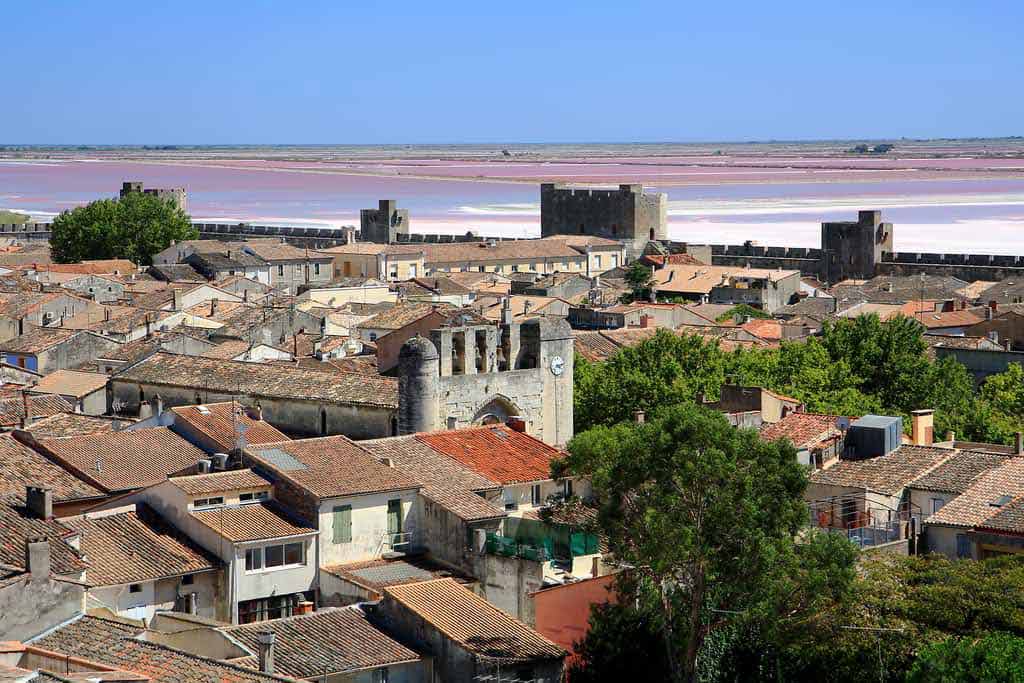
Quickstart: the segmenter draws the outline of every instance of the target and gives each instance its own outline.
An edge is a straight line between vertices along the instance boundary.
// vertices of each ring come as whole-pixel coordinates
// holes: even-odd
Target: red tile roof
[[[170,477],[168,481],[183,492],[189,495],[198,495],[223,492],[265,488],[271,487],[271,482],[249,469],[243,469],[174,477]]]
[[[54,503],[104,497],[103,492],[82,480],[40,454],[15,440],[10,434],[0,434],[0,496],[23,501],[27,485],[39,485],[52,488]]]
[[[166,522],[149,507],[140,504],[139,510],[94,518],[69,518],[63,522],[81,534],[80,547],[89,562],[86,578],[87,583],[94,586],[122,585],[211,570],[219,566],[219,561]]]
[[[74,473],[108,492],[121,491],[143,487],[163,480],[169,475],[196,464],[206,454],[166,427],[112,432],[65,438],[43,439],[38,442],[43,450]]]
[[[420,488],[420,483],[401,470],[385,465],[368,451],[346,437],[335,436],[271,443],[248,448],[248,452],[258,461],[319,498],[326,498]]]
[[[503,425],[489,425],[454,430],[417,434],[416,438],[425,443],[433,449],[448,456],[497,483],[502,485],[516,483],[551,479],[550,465],[553,460],[561,456],[561,451],[533,437]]]
[[[223,632],[240,641],[255,653],[259,649],[258,634],[269,631],[275,633],[275,672],[300,679],[320,680],[322,676],[361,671],[366,669],[418,661],[420,656],[373,626],[362,611],[355,607],[323,609],[312,613],[250,624],[223,628]]]
[[[561,647],[550,641],[526,625],[510,616],[450,578],[387,587],[384,591],[386,597],[414,613],[463,648],[478,656],[490,659],[524,661],[543,659],[561,659],[567,654]]]
[[[811,483],[863,489],[882,493],[888,495],[899,495],[904,487],[944,462],[956,452],[950,449],[904,445],[888,454],[864,460],[842,461],[830,468],[816,471],[810,475]]]
[[[761,438],[769,442],[784,438],[789,440],[797,448],[814,448],[826,440],[834,436],[839,436],[840,432],[836,426],[839,416],[809,413],[790,413],[777,422],[763,425],[760,431]]]
[[[232,542],[242,542],[316,534],[316,529],[292,520],[282,508],[273,502],[267,503],[254,503],[235,506],[227,506],[191,511],[192,517],[222,537]]]
[[[238,427],[244,427],[243,437],[247,444],[258,444],[288,440],[287,436],[265,421],[254,419],[242,404],[228,402],[176,407],[170,409],[175,416],[176,425],[179,421],[186,427],[207,438],[215,444],[219,451],[228,452],[235,448],[239,437]]]
[[[925,520],[927,524],[969,527],[983,525],[1002,510],[996,503],[1006,496],[1000,505],[1004,505],[1014,499],[1024,495],[1024,458],[1007,458],[1004,464],[980,474],[967,489]]]
[[[28,395],[27,398],[29,418],[46,417],[72,410],[73,406],[60,396],[51,394],[45,394],[36,396]],[[0,426],[9,427],[20,426],[21,421],[25,414],[25,397],[20,395],[10,398],[0,399]]]
[[[53,573],[59,575],[77,577],[87,566],[80,553],[64,540],[75,535],[75,531],[55,520],[46,520],[30,517],[25,508],[20,505],[0,503],[0,564],[10,568],[26,569],[25,556],[26,541],[31,538],[47,538],[50,544],[51,564]]]

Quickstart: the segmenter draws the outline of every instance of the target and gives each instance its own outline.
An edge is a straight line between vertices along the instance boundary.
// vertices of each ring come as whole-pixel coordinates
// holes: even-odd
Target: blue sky
[[[124,2],[4,2],[0,48],[0,143],[363,143],[679,141],[1024,135],[1024,45],[1018,35],[1024,20],[1024,2],[781,1],[620,2],[363,2],[304,0],[274,1]]]

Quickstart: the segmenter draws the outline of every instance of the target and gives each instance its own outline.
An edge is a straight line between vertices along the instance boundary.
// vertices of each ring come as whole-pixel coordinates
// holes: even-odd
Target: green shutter
[[[342,505],[333,508],[333,521],[332,525],[333,531],[333,542],[336,544],[352,542],[352,536],[351,505]]]

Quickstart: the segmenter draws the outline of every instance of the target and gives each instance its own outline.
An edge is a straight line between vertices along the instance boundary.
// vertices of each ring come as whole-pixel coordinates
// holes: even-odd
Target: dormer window
[[[193,502],[193,509],[201,509],[222,506],[224,503],[224,499],[221,495],[216,497],[196,499]]]
[[[239,501],[242,503],[267,501],[269,497],[269,493],[266,491],[260,491],[254,492],[243,493],[239,495]]]

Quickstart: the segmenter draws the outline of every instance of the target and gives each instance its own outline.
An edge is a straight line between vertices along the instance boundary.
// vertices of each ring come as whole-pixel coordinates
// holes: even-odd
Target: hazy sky
[[[839,0],[789,1],[549,2],[475,0],[471,2],[290,1],[64,2],[3,2],[0,49],[0,143],[348,143],[756,140],[889,137],[994,136],[1024,134],[1024,1]]]

